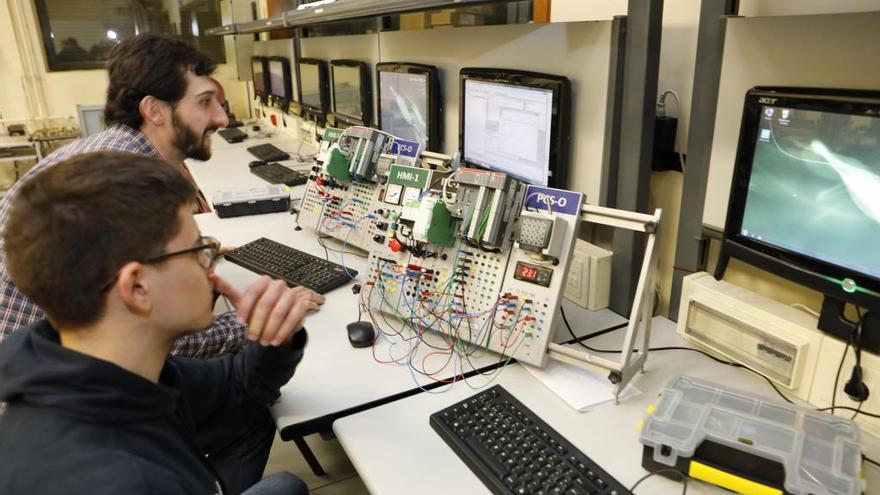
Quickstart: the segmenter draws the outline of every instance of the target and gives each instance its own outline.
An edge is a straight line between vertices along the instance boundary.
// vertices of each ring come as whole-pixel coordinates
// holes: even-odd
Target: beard
[[[209,133],[215,131],[217,127],[209,127],[200,135],[191,128],[186,125],[178,116],[177,111],[172,111],[172,123],[174,131],[173,145],[182,152],[185,157],[205,161],[211,158],[211,146],[209,137]]]

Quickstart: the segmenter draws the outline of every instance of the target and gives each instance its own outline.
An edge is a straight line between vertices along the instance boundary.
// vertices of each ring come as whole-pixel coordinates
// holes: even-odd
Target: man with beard
[[[19,187],[34,175],[74,155],[98,151],[123,151],[161,159],[182,169],[185,175],[191,178],[183,163],[186,158],[206,160],[211,156],[211,134],[228,123],[227,116],[217,99],[218,89],[211,76],[217,66],[208,56],[179,40],[152,35],[144,35],[123,40],[111,50],[107,65],[109,80],[105,113],[106,130],[63,147],[41,161],[7,192],[0,204],[0,231],[5,230],[9,209]],[[203,332],[180,337],[172,350],[173,355],[189,357],[209,357],[238,352],[246,344],[246,326],[236,322],[232,312],[215,316],[212,326]],[[44,312],[15,287],[8,274],[5,261],[5,244],[0,236],[0,342],[18,329],[44,318]],[[307,289],[297,288],[299,296],[320,304],[325,298]],[[207,204],[200,192],[193,204],[193,212],[204,211]]]

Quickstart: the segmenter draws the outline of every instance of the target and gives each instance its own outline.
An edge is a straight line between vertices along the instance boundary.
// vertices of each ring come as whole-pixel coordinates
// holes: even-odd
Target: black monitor
[[[478,68],[465,68],[460,71],[460,116],[459,139],[464,164],[506,173],[531,184],[565,188],[568,180],[568,157],[570,138],[570,116],[571,96],[570,83],[567,77],[506,69]]]
[[[441,141],[441,101],[439,77],[436,67],[428,65],[395,62],[377,63],[378,112],[379,128],[399,138],[422,143],[425,150],[440,151]]]
[[[269,82],[268,65],[266,57],[251,57],[252,67],[252,78],[254,89],[254,96],[265,100],[268,94]]]
[[[880,258],[875,250],[880,244],[880,92],[873,91],[768,87],[758,87],[747,91],[730,194],[721,259],[715,276],[722,277],[728,260],[732,256],[825,294],[819,328],[846,339],[850,338],[855,327],[840,318],[843,303],[849,302],[868,309],[880,308]]]
[[[304,58],[299,60],[299,102],[302,108],[303,112],[320,121],[323,121],[324,116],[328,110],[329,104],[329,92],[326,63],[322,60],[309,58]]]
[[[363,62],[352,60],[332,60],[330,64],[333,111],[337,119],[341,119],[350,124],[370,125],[372,118],[372,94],[367,65]]]
[[[292,99],[292,90],[290,65],[289,60],[285,57],[269,57],[267,61],[269,80],[269,93],[275,101],[279,102],[285,108]]]

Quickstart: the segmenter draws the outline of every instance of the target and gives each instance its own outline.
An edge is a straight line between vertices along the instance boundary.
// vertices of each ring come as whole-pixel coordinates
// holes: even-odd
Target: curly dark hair
[[[107,64],[109,79],[104,117],[106,125],[123,124],[136,129],[142,125],[143,119],[139,111],[139,103],[146,96],[152,96],[161,100],[174,104],[184,96],[187,85],[185,78],[187,70],[197,75],[212,75],[217,64],[206,54],[180,40],[156,35],[145,34],[123,40],[111,50]]]

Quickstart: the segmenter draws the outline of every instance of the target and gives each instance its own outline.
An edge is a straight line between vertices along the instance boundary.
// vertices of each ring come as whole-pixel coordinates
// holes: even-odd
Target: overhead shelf
[[[476,4],[507,3],[514,0],[337,0],[324,4],[306,4],[307,8],[290,10],[281,15],[270,18],[206,29],[205,34],[215,36],[265,32],[279,29],[303,27],[325,23],[420,11],[447,8],[454,8]]]
[[[238,34],[242,34],[257,33],[281,29],[285,29],[284,16],[280,15],[265,19],[259,19],[254,21],[236,24],[236,30]]]
[[[472,4],[505,3],[512,0],[493,1],[481,0],[338,0],[334,2],[310,8],[290,10],[285,12],[284,16],[287,27],[300,27],[323,23],[377,16],[400,14],[410,12],[446,8],[454,8]]]

